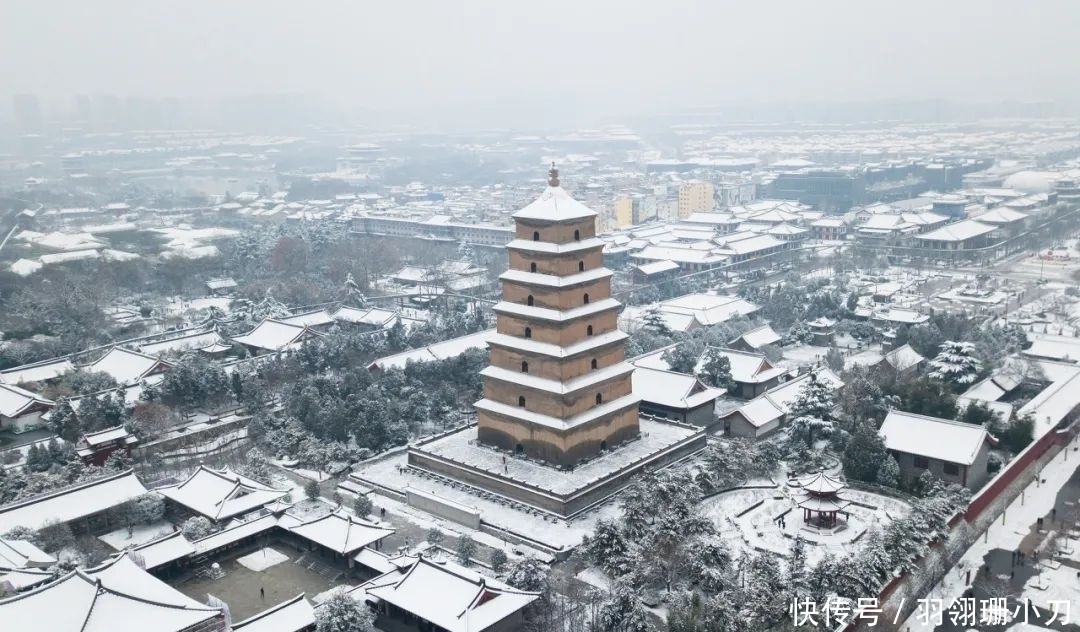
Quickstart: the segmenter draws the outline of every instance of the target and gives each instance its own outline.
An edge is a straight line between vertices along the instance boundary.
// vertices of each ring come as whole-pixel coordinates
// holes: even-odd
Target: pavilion
[[[837,525],[837,514],[845,510],[850,502],[841,496],[840,492],[847,487],[845,483],[821,471],[806,480],[801,486],[805,496],[798,502],[798,507],[803,510],[804,523],[809,523],[813,522],[817,527],[832,528]]]

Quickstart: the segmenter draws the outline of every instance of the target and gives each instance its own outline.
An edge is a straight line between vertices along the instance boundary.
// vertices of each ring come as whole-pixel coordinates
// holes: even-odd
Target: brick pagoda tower
[[[638,400],[631,392],[632,365],[625,362],[624,343],[627,336],[616,327],[619,302],[611,297],[611,271],[602,266],[603,242],[595,237],[596,213],[571,197],[559,184],[557,169],[552,165],[547,188],[538,199],[515,214],[516,238],[507,245],[510,269],[501,276],[504,299],[493,308],[497,315],[497,332],[490,339],[490,366],[482,370],[484,398],[474,404],[478,412],[478,441],[559,466],[571,466],[639,435]]]

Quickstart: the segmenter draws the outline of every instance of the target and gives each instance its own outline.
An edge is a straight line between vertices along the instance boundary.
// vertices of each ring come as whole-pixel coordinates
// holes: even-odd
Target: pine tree
[[[353,506],[353,511],[358,517],[365,518],[371,514],[374,508],[372,500],[366,494],[360,493],[355,496]]]
[[[894,457],[887,455],[882,461],[879,466],[875,476],[875,481],[878,485],[895,488],[899,486],[901,474],[899,465]]]
[[[432,526],[429,530],[426,536],[426,541],[433,546],[438,546],[444,541],[445,537],[443,533],[438,527]]]
[[[692,339],[686,339],[663,353],[661,357],[668,364],[671,371],[692,375],[695,371],[701,352],[700,344]]]
[[[796,398],[791,404],[787,414],[789,419],[788,434],[794,440],[803,439],[808,447],[813,445],[814,439],[829,435],[833,429],[833,411],[836,405],[832,389],[822,380],[818,378],[816,372],[811,372],[806,382],[801,388]]]
[[[308,480],[304,486],[305,497],[309,500],[315,500],[319,497],[320,491],[318,483],[313,480]]]
[[[643,327],[653,332],[662,336],[670,336],[672,333],[660,311],[658,306],[654,305],[646,311],[642,319]]]
[[[808,583],[808,574],[806,554],[806,544],[802,537],[797,535],[793,540],[787,563],[787,576],[786,580],[788,596],[787,602],[792,604],[794,599],[807,597]]]
[[[508,558],[505,552],[500,548],[494,548],[491,554],[490,561],[490,566],[495,573],[501,573],[505,568],[508,562]]]
[[[933,378],[958,385],[972,384],[977,379],[981,366],[981,362],[975,355],[976,350],[974,344],[967,342],[947,340],[941,344],[939,353],[929,364],[933,369],[928,375]]]

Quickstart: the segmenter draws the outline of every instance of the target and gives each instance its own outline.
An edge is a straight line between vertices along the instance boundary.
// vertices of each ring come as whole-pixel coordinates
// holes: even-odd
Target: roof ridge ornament
[[[548,179],[548,183],[550,187],[559,187],[560,185],[558,175],[558,170],[554,161],[551,163],[551,167],[548,173],[549,177]]]

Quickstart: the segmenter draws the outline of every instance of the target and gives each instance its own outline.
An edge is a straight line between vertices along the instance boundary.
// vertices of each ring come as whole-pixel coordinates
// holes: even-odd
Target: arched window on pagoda
[[[527,305],[529,306],[533,306],[534,304],[534,296],[532,295],[528,295],[527,300]]]
[[[580,241],[580,232],[579,230],[575,230],[574,233],[574,240],[576,241]]]
[[[538,272],[537,271],[537,266],[536,262],[531,262],[530,265],[530,271],[534,273]]]
[[[578,271],[580,272],[585,270],[585,265],[583,261],[579,261],[578,264]]]
[[[518,401],[518,406],[521,407],[525,407],[525,403],[526,401],[524,396],[519,396]]]
[[[603,401],[603,398],[601,393],[597,393],[595,399],[597,405],[601,405]]]
[[[533,236],[533,241],[539,241],[540,239],[540,234],[538,231],[534,231]]]
[[[585,304],[589,304],[590,300],[589,294],[585,293],[583,296],[583,303]]]
[[[594,330],[592,325],[588,325],[587,328],[587,336],[593,336],[594,332]]]
[[[531,327],[525,327],[524,333],[524,337],[528,339],[532,339],[532,332]]]
[[[522,361],[521,364],[521,372],[524,373],[528,373],[529,371],[529,366],[527,361]]]
[[[598,362],[596,358],[591,359],[591,369],[595,370],[596,369],[598,368]]]

